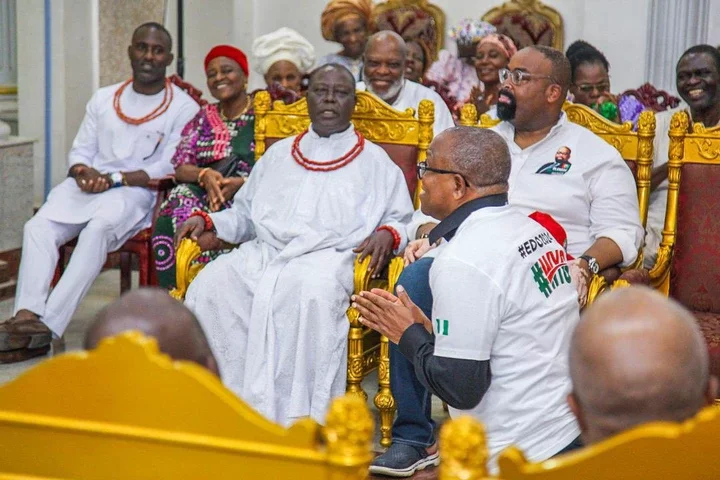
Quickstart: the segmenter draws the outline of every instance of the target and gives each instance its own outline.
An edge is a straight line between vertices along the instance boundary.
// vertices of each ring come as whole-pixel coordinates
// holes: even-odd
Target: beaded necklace
[[[169,79],[165,79],[164,95],[162,103],[155,109],[147,115],[140,118],[127,117],[122,111],[120,103],[120,98],[127,86],[131,84],[133,80],[129,79],[121,85],[119,89],[115,92],[114,97],[113,106],[119,118],[125,122],[132,125],[141,125],[157,118],[165,113],[172,102],[174,93]]]
[[[324,172],[336,170],[345,166],[355,159],[364,149],[365,138],[357,131],[355,131],[357,138],[357,143],[344,155],[337,159],[324,162],[319,162],[311,160],[305,157],[300,150],[300,142],[309,131],[306,130],[297,136],[293,143],[291,152],[294,160],[301,166],[307,170]]]

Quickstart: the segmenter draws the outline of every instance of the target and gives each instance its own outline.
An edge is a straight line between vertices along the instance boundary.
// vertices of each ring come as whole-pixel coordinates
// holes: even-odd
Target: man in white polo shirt
[[[587,278],[594,272],[616,265],[627,266],[635,260],[643,237],[635,185],[631,172],[615,149],[590,131],[569,121],[562,110],[570,80],[570,64],[561,52],[547,47],[525,48],[512,57],[498,97],[498,114],[503,121],[493,129],[506,140],[512,159],[510,179],[509,202],[526,214],[538,210],[551,214],[567,230],[567,250]],[[391,388],[398,404],[398,415],[393,427],[393,449],[398,442],[421,448],[429,455],[433,455],[435,448],[434,425],[430,415],[430,395],[414,377],[410,363],[391,345]],[[406,268],[400,279],[413,300],[426,311],[432,304],[432,296],[428,290],[428,272],[432,261],[428,236],[437,223],[436,219],[417,211],[408,229],[408,238],[417,238],[406,249],[406,261],[413,264]],[[403,462],[398,461],[399,471]]]
[[[434,104],[434,136],[448,128],[454,126],[453,118],[445,102],[436,92],[418,83],[409,81],[404,78],[406,65],[407,47],[403,39],[397,33],[390,31],[381,31],[371,36],[367,41],[364,58],[363,82],[359,82],[356,87],[359,90],[366,90],[374,94],[394,108],[403,111],[408,108],[417,109],[421,100],[426,99],[431,100]]]
[[[430,235],[430,241],[443,237],[447,242],[435,259],[429,273],[433,301],[430,319],[410,299],[401,285],[397,289],[399,299],[378,289],[352,297],[361,315],[361,322],[387,336],[413,365],[416,376],[427,389],[448,403],[451,415],[470,414],[486,425],[491,469],[495,469],[497,454],[508,446],[517,444],[530,461],[541,461],[578,445],[579,428],[565,400],[570,387],[567,358],[570,338],[579,317],[576,290],[571,281],[565,250],[546,229],[519,209],[506,203],[511,162],[507,144],[497,133],[472,127],[457,127],[440,134],[431,144],[426,165],[418,166],[425,186],[421,196],[423,212],[442,220]],[[388,457],[371,465],[371,473],[405,476],[432,463],[418,447],[398,443],[393,456],[409,453],[421,457],[403,472]]]

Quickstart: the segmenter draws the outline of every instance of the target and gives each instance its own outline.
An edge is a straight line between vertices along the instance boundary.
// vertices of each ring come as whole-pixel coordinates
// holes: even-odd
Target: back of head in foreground
[[[205,367],[219,377],[219,369],[210,348],[206,337],[193,313],[185,305],[169,296],[165,290],[150,288],[141,288],[129,291],[97,313],[93,323],[86,333],[84,345],[86,349],[94,349],[102,339],[113,336],[129,330],[137,330],[156,339],[160,350],[175,360],[191,361]]]
[[[420,195],[422,211],[440,220],[444,219],[464,203],[478,198],[507,192],[511,161],[507,144],[499,134],[490,130],[464,126],[455,126],[444,131],[434,138],[428,150],[426,164],[429,169],[444,171],[455,175],[423,175],[423,189]]]
[[[714,402],[718,380],[710,376],[707,348],[693,316],[679,304],[650,289],[643,287],[630,287],[611,292],[600,297],[583,315],[572,337],[569,361],[573,390],[568,399],[571,408],[578,419],[585,443],[594,443],[641,424],[656,421],[680,422],[689,419],[705,406]]]

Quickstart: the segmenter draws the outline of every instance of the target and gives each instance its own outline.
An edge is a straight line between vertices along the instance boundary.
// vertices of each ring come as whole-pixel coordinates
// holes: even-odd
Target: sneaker
[[[430,466],[438,466],[440,462],[438,451],[430,455],[425,448],[399,443],[393,443],[386,452],[376,457],[372,462],[369,468],[370,473],[395,477],[411,477],[417,470],[422,470]]]

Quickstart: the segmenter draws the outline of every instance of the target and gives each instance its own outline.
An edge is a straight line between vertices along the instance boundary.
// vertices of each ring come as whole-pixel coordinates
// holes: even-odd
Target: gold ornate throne
[[[355,128],[369,140],[381,146],[402,170],[414,205],[418,206],[418,197],[421,186],[416,174],[416,164],[424,160],[433,135],[434,107],[430,100],[421,100],[416,118],[413,108],[402,112],[393,109],[368,92],[357,92],[357,103],[352,118]],[[362,388],[361,383],[364,377],[373,370],[378,369],[378,392],[373,400],[381,415],[381,445],[389,446],[391,442],[391,427],[395,411],[395,403],[390,391],[388,340],[375,332],[362,326],[358,320],[359,313],[350,306],[347,313],[350,324],[348,343],[347,393],[366,399],[367,395]],[[255,97],[255,153],[258,160],[269,146],[278,140],[301,133],[309,126],[310,122],[306,98],[288,106],[277,100],[273,105],[268,92],[259,92]],[[354,270],[354,293],[373,288],[382,288],[392,292],[403,268],[403,261],[399,257],[392,259],[388,267],[387,276],[380,280],[371,280],[368,270],[370,259],[366,257],[362,263],[356,260]],[[177,298],[183,298],[188,286],[202,267],[191,263],[200,253],[200,247],[195,243],[185,238],[177,251],[177,288],[172,294]]]
[[[445,14],[441,9],[425,0],[389,0],[375,5],[373,15],[376,31],[391,30],[399,34],[406,40],[420,40],[428,47],[432,58],[428,60],[428,64],[437,59],[439,51],[443,48],[445,35]]]
[[[700,123],[692,124],[686,110],[674,114],[671,119],[669,132],[668,189],[666,216],[656,263],[649,273],[652,286],[681,303],[693,313],[704,336],[709,351],[711,374],[720,375],[720,283],[718,273],[720,269],[720,196],[720,127],[706,128]]]
[[[553,47],[562,51],[564,47],[564,27],[562,18],[557,10],[544,4],[538,0],[510,0],[497,7],[493,8],[483,15],[482,20],[495,25],[498,32],[509,36],[515,43],[518,49],[533,45],[543,45]]]
[[[639,426],[595,444],[539,463],[530,463],[520,450],[513,446],[501,452],[498,459],[499,473],[495,476],[490,476],[486,466],[488,456],[487,443],[484,428],[476,419],[466,416],[446,422],[440,432],[440,452],[441,460],[439,478],[445,480],[576,480],[638,479],[668,480],[716,478],[720,463],[720,457],[717,453],[717,439],[720,434],[720,408],[707,407],[695,416],[683,423],[657,422]]]
[[[653,142],[655,135],[656,122],[654,113],[649,110],[643,111],[639,118],[637,131],[633,131],[633,126],[631,122],[619,124],[607,120],[593,110],[583,105],[565,102],[563,109],[570,121],[588,129],[616,148],[632,172],[636,183],[641,221],[643,228],[646,226],[650,195],[653,157]],[[640,248],[637,260],[618,277],[619,272],[602,271],[603,275],[594,275],[588,293],[588,304],[607,288],[609,283],[615,288],[633,283],[646,283],[647,279],[643,272],[639,269],[642,265],[642,248]],[[460,123],[467,126],[478,126],[484,128],[491,128],[501,122],[483,113],[478,121],[476,106],[467,103],[461,110]]]
[[[97,349],[89,352],[79,351],[55,357],[34,367],[0,388],[0,479],[13,479],[82,480],[119,478],[141,480],[159,479],[190,480],[209,478],[220,480],[261,478],[284,479],[311,478],[360,480],[367,478],[367,469],[372,456],[373,419],[365,403],[349,396],[333,400],[323,428],[307,418],[286,429],[264,418],[223,386],[217,377],[195,363],[173,360],[159,351],[156,341],[137,332],[126,332],[102,341]]]

